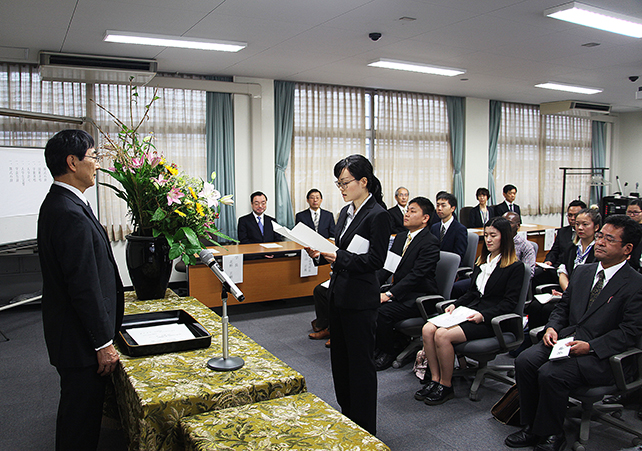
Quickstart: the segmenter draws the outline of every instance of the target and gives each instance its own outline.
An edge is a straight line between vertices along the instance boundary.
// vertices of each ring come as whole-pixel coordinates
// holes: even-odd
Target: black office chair
[[[470,227],[469,217],[470,215],[470,211],[475,207],[467,206],[466,207],[462,207],[459,213],[459,222],[466,227]]]
[[[477,233],[469,230],[467,233],[467,249],[461,261],[460,265],[461,265],[457,272],[456,280],[464,278],[468,278],[472,273],[477,253],[478,245],[480,237]]]
[[[456,370],[453,376],[463,376],[474,374],[475,378],[470,389],[469,398],[474,401],[478,400],[478,391],[485,378],[489,377],[508,384],[515,384],[514,379],[505,374],[514,370],[514,365],[487,365],[490,361],[494,360],[498,355],[518,348],[522,343],[524,338],[523,319],[524,304],[529,290],[530,276],[529,267],[523,263],[525,269],[520,293],[517,304],[513,312],[495,317],[491,323],[495,336],[488,338],[467,341],[454,346],[456,355],[465,357],[477,362],[476,366]],[[438,311],[443,311],[443,307],[451,301],[445,301],[437,304]]]
[[[436,281],[440,295],[430,295],[419,297],[416,301],[422,316],[421,317],[405,319],[395,324],[394,328],[398,331],[411,338],[411,342],[406,347],[403,351],[398,354],[392,365],[395,368],[399,368],[413,360],[416,354],[422,348],[421,332],[423,327],[431,313],[426,312],[426,304],[433,304],[449,296],[460,261],[460,255],[453,253],[444,251],[440,251],[440,258],[436,268]]]

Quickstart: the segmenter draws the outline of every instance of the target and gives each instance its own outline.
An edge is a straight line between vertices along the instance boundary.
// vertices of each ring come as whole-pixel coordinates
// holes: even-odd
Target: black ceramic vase
[[[126,260],[129,274],[137,296],[138,300],[160,299],[164,298],[171,274],[173,261],[169,259],[169,246],[164,236],[155,237],[131,235],[127,235]]]

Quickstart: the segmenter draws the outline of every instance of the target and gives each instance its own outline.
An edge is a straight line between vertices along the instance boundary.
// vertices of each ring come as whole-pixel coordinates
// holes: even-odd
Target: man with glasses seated
[[[642,227],[642,199],[636,198],[629,202],[627,207],[626,214],[628,216],[632,219]],[[642,265],[642,242],[634,249],[629,260],[629,264],[636,270],[641,271]]]
[[[251,194],[251,202],[252,212],[247,215],[243,216],[238,219],[238,237],[241,244],[260,243],[277,242],[283,240],[280,234],[274,232],[272,224],[273,218],[265,214],[267,207],[267,196],[263,193],[258,191]]]

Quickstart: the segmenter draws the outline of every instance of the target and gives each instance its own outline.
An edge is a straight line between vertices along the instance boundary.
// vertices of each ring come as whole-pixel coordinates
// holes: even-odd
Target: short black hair
[[[437,201],[441,200],[445,200],[448,201],[449,205],[452,207],[457,208],[457,199],[453,194],[443,191],[444,192],[439,192],[436,199]]]
[[[422,196],[418,196],[409,201],[408,204],[409,205],[413,203],[417,204],[421,209],[424,215],[428,215],[431,217],[433,216],[435,209],[434,204],[427,198]]]
[[[81,162],[85,157],[87,150],[94,147],[94,140],[92,136],[84,130],[74,129],[67,129],[56,133],[47,143],[44,151],[46,164],[52,176],[55,177],[62,176],[68,172],[67,155],[75,155]]]
[[[627,215],[620,214],[608,215],[604,223],[605,225],[609,224],[618,229],[622,230],[621,234],[622,238],[622,247],[631,242],[633,248],[637,247],[642,237],[642,227]]]
[[[586,203],[578,199],[574,199],[576,200],[571,201],[568,206],[567,209],[573,207],[581,207],[581,209],[586,209],[587,207]]]
[[[312,194],[317,193],[320,195],[321,199],[323,199],[323,195],[322,194],[318,189],[314,188],[309,190],[306,196],[306,199],[309,199]]]
[[[642,199],[638,198],[635,198],[630,200],[627,206],[637,206],[641,208],[642,210]]]
[[[262,192],[260,191],[256,191],[250,195],[251,203],[253,203],[254,198],[260,196],[264,196],[267,202],[268,199],[266,195]]]
[[[488,198],[490,198],[490,193],[488,189],[484,187],[483,187],[476,189],[476,193],[475,197],[477,198],[481,195],[485,195]]]
[[[503,193],[507,193],[512,190],[517,190],[516,186],[512,185],[513,184],[508,184],[503,187]]]

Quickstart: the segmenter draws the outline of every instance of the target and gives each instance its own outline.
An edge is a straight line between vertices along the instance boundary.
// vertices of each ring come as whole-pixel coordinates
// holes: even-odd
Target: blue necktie
[[[258,218],[258,224],[260,231],[263,236],[264,233],[264,227],[260,215]]]

